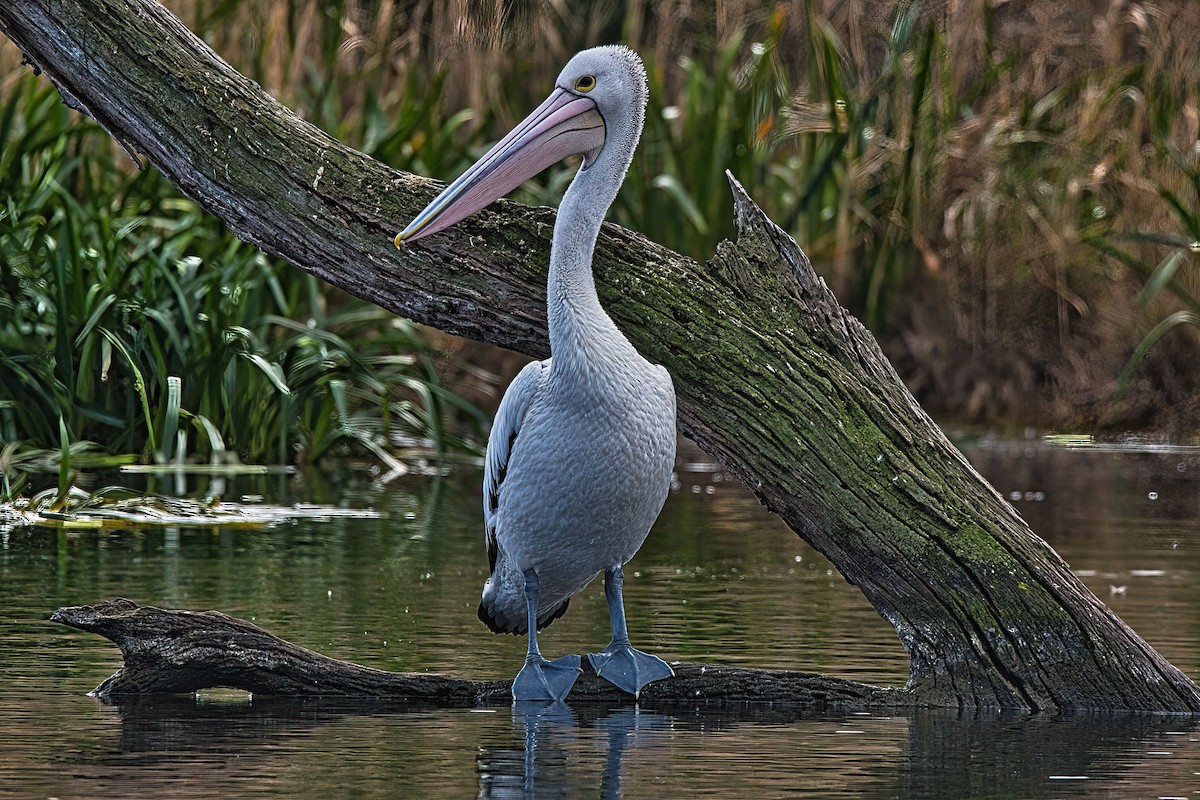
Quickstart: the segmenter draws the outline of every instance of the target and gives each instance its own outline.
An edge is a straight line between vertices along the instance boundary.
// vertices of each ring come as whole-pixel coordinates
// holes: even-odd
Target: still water
[[[281,797],[507,797],[1116,798],[1200,797],[1200,718],[1138,715],[1028,716],[937,711],[897,715],[814,715],[767,707],[673,710],[599,707],[416,709],[380,704],[279,701],[223,691],[112,708],[85,695],[120,665],[119,653],[108,641],[47,622],[54,608],[125,596],[148,605],[221,611],[251,619],[282,637],[334,656],[385,669],[443,671],[479,679],[510,677],[522,663],[524,638],[492,636],[474,617],[486,566],[479,520],[479,474],[462,469],[449,477],[407,477],[380,488],[367,478],[314,476],[190,480],[190,492],[281,503],[309,502],[374,511],[374,516],[301,521],[271,527],[96,530],[14,529],[0,535],[0,798]],[[903,684],[907,661],[892,631],[829,565],[698,454],[680,463],[679,485],[647,544],[626,571],[626,600],[634,643],[665,658],[816,671],[882,684]],[[985,439],[965,444],[967,455],[1107,603],[1188,675],[1200,678],[1200,452],[1148,446],[1072,448]],[[540,639],[548,656],[601,649],[610,634],[601,587],[593,584]]]

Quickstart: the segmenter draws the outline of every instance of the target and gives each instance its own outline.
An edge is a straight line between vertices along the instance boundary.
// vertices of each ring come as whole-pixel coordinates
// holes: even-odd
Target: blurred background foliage
[[[924,406],[945,421],[1195,433],[1200,419],[1200,90],[1200,5],[1186,0],[879,1],[843,0],[478,3],[461,0],[168,0],[167,5],[231,64],[335,137],[401,169],[450,180],[539,101],[569,55],[592,44],[624,40],[644,55],[652,84],[645,138],[610,219],[701,260],[732,232],[731,201],[723,172],[730,168],[774,220],[795,237],[845,305],[870,326]],[[152,170],[138,171],[95,125],[66,109],[5,41],[0,59],[0,441],[75,452],[75,458],[305,460],[356,452],[387,459],[409,446],[451,452],[473,447],[516,357],[398,321],[244,245]],[[525,202],[556,204],[573,170],[565,164],[519,190]],[[7,447],[0,462],[18,461],[20,448]]]

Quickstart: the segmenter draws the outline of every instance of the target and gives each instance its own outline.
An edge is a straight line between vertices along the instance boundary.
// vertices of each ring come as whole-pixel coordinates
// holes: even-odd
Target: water
[[[216,485],[227,500],[260,494],[283,504],[302,501],[376,510],[377,518],[310,520],[269,528],[181,528],[107,531],[13,530],[0,536],[0,797],[774,797],[939,798],[1200,797],[1200,719],[1144,715],[1025,716],[937,711],[898,715],[814,715],[764,707],[690,710],[577,707],[556,710],[403,708],[393,704],[280,701],[221,691],[110,708],[84,695],[121,664],[109,642],[46,621],[53,608],[125,596],[147,605],[227,611],[320,652],[386,669],[445,671],[480,679],[512,676],[523,657],[524,639],[490,635],[473,613],[486,569],[479,524],[478,475],[443,478],[407,478],[382,490],[367,482],[269,476]],[[883,684],[903,684],[907,661],[891,630],[828,564],[712,467],[692,460],[679,471],[680,484],[650,540],[627,570],[626,593],[634,642],[667,658],[818,671]],[[1200,677],[1200,454],[1190,450],[1067,449],[1024,441],[975,443],[967,454],[1102,598],[1187,674]],[[608,641],[608,619],[599,585],[592,586],[541,638],[548,655],[599,649]],[[192,488],[213,491],[205,477]]]

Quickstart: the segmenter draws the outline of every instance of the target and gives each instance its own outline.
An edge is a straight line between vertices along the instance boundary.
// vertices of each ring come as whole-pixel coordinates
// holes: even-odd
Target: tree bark
[[[402,698],[405,702],[465,706],[511,702],[511,681],[472,681],[439,674],[386,672],[331,658],[280,639],[252,623],[214,611],[194,612],[144,607],[122,598],[89,606],[60,608],[53,613],[51,620],[104,636],[119,645],[125,665],[93,690],[92,695],[108,702],[148,695],[186,693],[212,687],[229,687],[269,696]],[[879,688],[847,680],[798,672],[757,670],[710,665],[676,663],[676,678],[651,684],[642,691],[641,700],[701,704],[717,701],[773,701],[820,709],[911,707],[914,699],[904,690]],[[571,701],[621,702],[630,696],[595,675],[584,658],[585,671],[571,692]]]
[[[594,260],[599,292],[612,317],[645,356],[668,367],[677,385],[681,429],[741,478],[755,495],[836,566],[895,628],[912,661],[906,693],[916,704],[1031,709],[1091,708],[1200,712],[1200,687],[1163,658],[1102,603],[971,467],[909,394],[868,331],[838,304],[799,247],[760,211],[732,179],[739,241],[722,243],[710,261],[698,264],[613,225],[605,225]],[[0,27],[55,84],[69,104],[88,113],[126,147],[141,154],[242,238],[364,299],[425,324],[542,357],[547,354],[543,290],[554,211],[501,202],[442,234],[396,252],[391,237],[433,196],[437,183],[395,171],[343,146],[287,110],[230,67],[159,5],[148,0],[8,0],[0,5]]]

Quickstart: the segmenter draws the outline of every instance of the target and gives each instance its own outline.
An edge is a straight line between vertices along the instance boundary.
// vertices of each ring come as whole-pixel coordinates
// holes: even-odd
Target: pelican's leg
[[[539,588],[538,578],[533,568],[524,572],[528,619],[528,648],[525,663],[513,682],[512,694],[515,701],[561,701],[566,697],[581,672],[579,655],[568,655],[553,661],[548,661],[542,657],[537,642],[537,604]]]
[[[622,599],[623,569],[619,564],[607,569],[605,575],[605,592],[608,603],[612,627],[612,641],[602,653],[588,655],[589,660],[597,675],[629,693],[638,696],[642,687],[653,681],[673,676],[673,669],[661,659],[633,648],[629,641]]]

